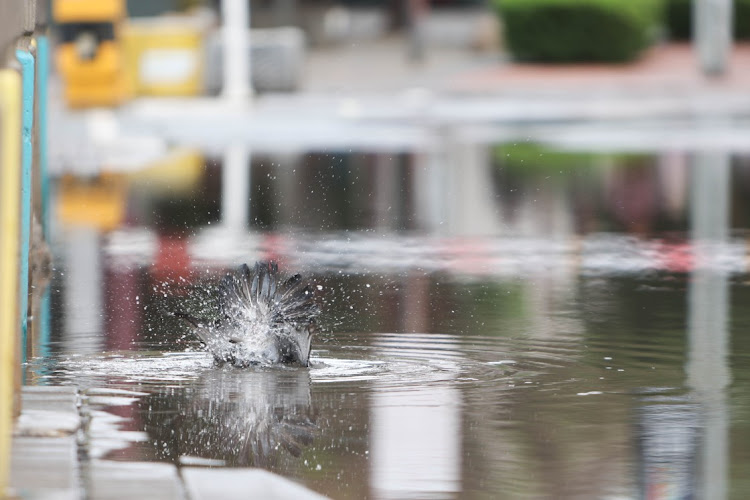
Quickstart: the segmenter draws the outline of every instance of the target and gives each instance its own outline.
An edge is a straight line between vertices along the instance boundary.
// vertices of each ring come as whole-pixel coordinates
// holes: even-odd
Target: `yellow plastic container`
[[[127,202],[127,181],[122,174],[104,173],[94,180],[83,181],[67,175],[61,179],[57,211],[59,219],[63,224],[95,227],[104,231],[112,230],[120,226],[125,218]]]
[[[203,68],[204,64],[203,37],[204,30],[195,23],[173,20],[158,19],[154,20],[132,22],[123,27],[122,36],[127,70],[130,78],[130,85],[136,95],[167,96],[193,96],[201,94],[203,90]]]
[[[57,65],[65,80],[65,98],[69,106],[77,108],[99,106],[109,106],[119,104],[129,97],[130,91],[125,73],[124,62],[120,48],[115,42],[107,41],[101,43],[98,49],[97,57],[91,60],[82,60],[77,56],[75,47],[71,44],[61,44],[57,51]]]
[[[158,160],[147,165],[142,169],[129,174],[130,187],[138,190],[165,195],[184,194],[192,192],[198,187],[205,171],[205,160],[199,152],[188,148],[177,148]]]
[[[65,85],[65,98],[70,107],[110,106],[117,105],[129,97],[130,93],[126,76],[119,31],[125,12],[125,0],[54,0],[52,6],[53,17],[59,25],[62,36],[62,41],[56,50],[56,63]]]
[[[105,41],[99,45],[96,58],[89,60],[80,59],[73,44],[62,44],[57,51],[57,63],[65,74],[67,82],[77,85],[98,84],[116,79],[122,70],[122,56],[115,43],[110,41]]]
[[[125,4],[124,0],[53,0],[52,9],[53,18],[60,23],[74,22],[78,23],[83,22],[101,22],[122,19],[125,15]]]

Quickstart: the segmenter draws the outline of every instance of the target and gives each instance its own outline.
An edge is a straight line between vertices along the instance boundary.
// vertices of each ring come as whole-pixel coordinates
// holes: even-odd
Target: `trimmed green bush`
[[[733,18],[734,38],[742,40],[750,40],[750,0],[734,0],[734,16]]]
[[[674,40],[688,40],[691,38],[692,26],[692,0],[667,0],[665,11],[665,21],[669,37]]]
[[[510,171],[520,172],[529,176],[536,176],[549,179],[551,174],[564,174],[569,175],[576,171],[592,168],[598,171],[604,158],[610,162],[620,165],[643,161],[651,157],[647,154],[619,152],[605,153],[556,149],[550,146],[532,142],[520,142],[512,144],[508,143],[496,145],[492,148],[492,156],[495,164]]]
[[[670,38],[674,40],[690,40],[692,35],[692,0],[667,0],[665,15],[665,20]],[[734,0],[733,5],[734,10],[733,15],[733,28],[734,38],[740,40],[746,40],[750,39],[750,0]]]
[[[627,61],[635,58],[653,39],[661,20],[663,5],[661,0],[493,0],[503,20],[507,46],[516,59],[546,62]]]

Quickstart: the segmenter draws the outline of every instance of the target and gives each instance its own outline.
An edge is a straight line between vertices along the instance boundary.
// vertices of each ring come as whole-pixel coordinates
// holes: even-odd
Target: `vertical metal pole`
[[[26,50],[16,50],[16,57],[21,64],[22,70],[22,162],[21,185],[21,219],[20,244],[21,255],[19,297],[21,332],[21,361],[25,362],[26,358],[28,318],[29,266],[30,235],[31,223],[32,162],[33,156],[33,133],[35,69],[34,57]]]
[[[425,56],[425,20],[429,12],[430,5],[428,1],[424,0],[407,0],[406,4],[409,35],[409,59],[416,62],[424,61]]]
[[[693,0],[693,42],[698,54],[699,64],[704,73],[711,75],[718,75],[726,72],[732,41],[732,0]]]
[[[249,0],[222,0],[222,40],[223,62],[223,83],[222,96],[227,99],[238,100],[244,100],[250,97],[252,93],[251,84],[250,43],[249,27],[250,11]]]
[[[0,236],[0,310],[0,497],[5,496],[9,475],[9,460],[14,404],[14,381],[18,368],[17,360],[19,327],[18,322],[19,249],[20,216],[19,212],[21,179],[20,175],[21,149],[21,78],[17,71],[10,69],[0,69]]]
[[[296,24],[296,6],[297,0],[278,0],[275,2],[274,21],[277,26],[291,26]]]

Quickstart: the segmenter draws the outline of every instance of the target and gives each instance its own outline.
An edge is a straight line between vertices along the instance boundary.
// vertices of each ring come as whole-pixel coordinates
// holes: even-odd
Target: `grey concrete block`
[[[126,500],[137,499],[184,500],[186,496],[175,465],[163,463],[141,462],[121,462],[96,460],[89,466],[88,496],[89,500]]]
[[[56,437],[74,434],[81,426],[81,421],[78,409],[78,396],[76,388],[71,386],[26,386],[22,388],[21,401],[22,412],[14,428],[14,435],[21,436]]]
[[[10,486],[16,495],[22,498],[77,498],[81,496],[79,476],[79,468],[77,460],[77,442],[74,436],[57,437],[49,438],[17,436],[13,439],[11,455],[11,473]]]
[[[319,500],[327,498],[292,481],[262,469],[245,468],[241,469],[217,469],[188,467],[182,469],[182,475],[189,497],[193,500],[210,500],[214,499],[231,500],[244,500],[249,498],[273,500],[278,499]]]

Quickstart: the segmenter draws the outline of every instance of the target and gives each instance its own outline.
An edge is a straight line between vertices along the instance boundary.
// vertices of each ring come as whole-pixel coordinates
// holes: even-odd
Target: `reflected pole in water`
[[[103,327],[102,266],[99,251],[99,233],[95,228],[82,226],[71,229],[65,240],[65,274],[64,313],[65,334],[63,344],[64,351],[70,353],[92,353],[101,351],[103,342]]]
[[[420,385],[408,390],[396,390],[390,387],[374,393],[372,401],[371,458],[371,482],[376,498],[442,498],[461,490],[461,436],[460,393],[455,387]]]
[[[691,276],[688,297],[688,313],[689,347],[686,368],[688,385],[693,389],[696,400],[701,404],[703,436],[698,484],[701,485],[700,498],[713,499],[727,498],[728,489],[728,431],[729,427],[726,388],[730,382],[730,372],[727,359],[728,349],[729,295],[728,272],[722,268],[721,257],[726,250],[729,229],[730,157],[726,152],[716,153],[700,152],[695,155],[691,176],[691,237],[695,254],[695,267]]]
[[[297,192],[300,182],[300,176],[298,173],[302,164],[302,157],[299,153],[275,154],[274,159],[278,165],[277,174],[277,179],[275,187],[278,190],[280,202],[278,206],[278,221],[280,227],[294,227],[296,220],[295,216],[297,208],[293,200],[297,200]]]
[[[453,385],[439,385],[428,379],[415,381],[412,387],[398,390],[395,386],[376,387],[372,399],[370,444],[371,442],[371,484],[376,498],[442,498],[461,491],[462,461],[461,393]],[[406,344],[422,337],[428,325],[429,297],[429,280],[422,276],[408,276],[404,281],[405,307],[402,330],[417,332],[399,334]],[[382,359],[391,358],[393,345],[388,343],[377,358]],[[455,366],[447,369],[451,373],[459,373]],[[435,344],[428,344],[422,346],[429,351]],[[451,382],[452,376],[447,374],[446,384]]]
[[[223,80],[222,98],[229,104],[241,106],[248,103],[252,95],[250,49],[250,0],[221,0],[222,20]],[[222,186],[222,222],[225,228],[237,231],[245,229],[249,220],[250,164],[250,154],[248,148],[238,141],[228,147],[224,154]]]
[[[720,250],[725,248],[729,236],[730,170],[730,158],[728,153],[722,152],[699,152],[694,155],[691,173],[691,203],[690,207],[691,229],[691,240],[701,249],[710,251],[703,251],[699,256],[707,259],[706,264],[713,268],[721,262],[716,260],[717,254],[709,250],[713,247]]]
[[[237,143],[229,146],[224,153],[222,169],[222,203],[221,212],[223,225],[226,229],[239,232],[245,230],[249,221],[250,189],[251,175],[250,152],[248,147],[242,144]]]
[[[424,274],[414,272],[407,275],[401,285],[403,291],[402,302],[402,330],[411,333],[421,333],[429,331],[429,326],[431,314],[430,287],[430,279]]]
[[[400,217],[399,170],[397,160],[392,153],[379,153],[373,155],[375,203],[374,212],[375,220],[373,226],[384,231],[392,231],[397,229]]]
[[[448,188],[445,192],[443,202],[447,205],[446,216],[447,231],[452,235],[463,236],[484,236],[498,234],[500,230],[498,211],[493,192],[493,181],[491,177],[491,165],[488,146],[477,142],[464,141],[458,142],[454,141],[449,143],[447,152],[450,166],[460,166],[460,168],[448,168],[445,173]]]
[[[124,262],[111,259],[106,270],[106,279],[103,285],[103,296],[107,321],[107,333],[106,344],[108,350],[129,350],[133,348],[141,330],[144,308],[138,299],[140,283],[139,268],[129,262]]]
[[[702,72],[711,75],[720,75],[726,71],[732,43],[732,0],[693,0],[693,43],[698,55],[699,62]]]
[[[434,233],[439,233],[446,216],[445,212],[446,175],[447,166],[445,162],[443,149],[438,140],[432,150],[411,154],[413,172],[412,179],[415,199],[416,215],[420,226],[427,231]]]
[[[453,236],[481,236],[497,234],[501,231],[500,215],[493,190],[489,152],[487,145],[465,140],[454,140],[455,132],[448,128],[438,129],[433,143],[429,150],[413,157],[414,172],[413,178],[416,211],[420,224],[431,232]],[[452,168],[458,164],[461,168]]]

